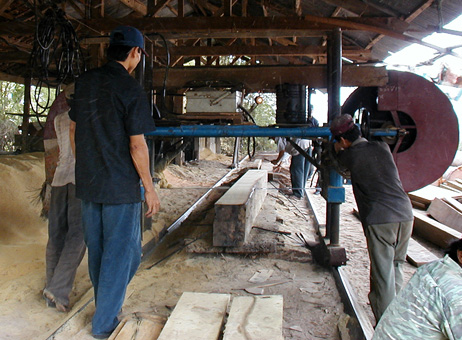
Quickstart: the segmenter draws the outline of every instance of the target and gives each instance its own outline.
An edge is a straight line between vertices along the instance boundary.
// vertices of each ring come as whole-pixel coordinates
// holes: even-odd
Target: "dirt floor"
[[[285,339],[340,339],[338,327],[346,318],[331,272],[313,262],[310,254],[301,244],[295,233],[303,233],[308,239],[315,240],[314,221],[304,201],[292,200],[275,188],[278,184],[269,184],[267,198],[255,225],[262,228],[291,232],[289,236],[254,228],[252,232],[255,243],[266,241],[263,248],[273,250],[265,254],[252,253],[242,254],[223,253],[210,246],[210,232],[213,221],[213,203],[208,202],[175,232],[170,235],[145,259],[129,287],[123,309],[124,316],[139,312],[168,316],[183,292],[229,293],[233,296],[250,294],[245,289],[254,286],[248,281],[257,271],[268,270],[273,272],[265,285],[263,294],[278,294],[284,297],[284,313],[283,334]],[[16,156],[0,156],[0,272],[0,339],[91,339],[91,317],[94,311],[91,285],[87,272],[86,257],[79,268],[71,298],[72,311],[66,315],[46,307],[41,295],[45,280],[45,250],[47,238],[47,222],[39,217],[40,207],[37,197],[44,178],[43,153]],[[143,234],[145,244],[173,222],[200,196],[212,185],[229,171],[231,158],[211,155],[207,159],[189,163],[181,167],[172,164],[163,174],[170,185],[159,190],[162,208],[153,221],[153,227]],[[351,213],[356,204],[347,185],[347,202],[341,206],[341,243],[346,249],[349,260],[346,269],[360,302],[372,320],[372,314],[367,302],[368,282],[368,259],[365,241],[359,221]],[[316,207],[324,211],[322,198],[309,189],[310,196]],[[217,199],[226,189],[221,188],[213,190],[210,200]],[[406,281],[416,269],[406,263]],[[271,170],[273,165],[264,160],[263,168]]]

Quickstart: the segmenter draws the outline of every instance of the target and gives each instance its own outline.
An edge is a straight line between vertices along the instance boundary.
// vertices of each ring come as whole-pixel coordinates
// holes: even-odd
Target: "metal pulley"
[[[415,74],[407,72],[388,71],[389,80],[387,85],[382,87],[365,87],[356,89],[345,102],[342,108],[342,114],[351,114],[360,125],[362,133],[371,140],[381,139],[389,145],[399,172],[404,188],[407,192],[415,190],[432,183],[442,176],[446,169],[451,165],[459,144],[459,131],[457,117],[448,98],[439,88],[429,81]],[[371,132],[376,129],[395,129],[399,132],[394,137],[371,137]]]

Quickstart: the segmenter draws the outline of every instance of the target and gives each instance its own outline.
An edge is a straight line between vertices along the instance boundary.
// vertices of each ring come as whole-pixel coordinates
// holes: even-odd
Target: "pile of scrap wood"
[[[419,236],[443,249],[447,248],[452,241],[462,238],[462,180],[458,179],[454,181],[446,181],[446,186],[435,186],[431,185],[410,193],[409,196],[414,207],[414,227],[413,234]]]

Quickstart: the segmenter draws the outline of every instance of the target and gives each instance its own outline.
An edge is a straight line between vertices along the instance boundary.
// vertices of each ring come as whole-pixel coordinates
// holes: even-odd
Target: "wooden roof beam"
[[[427,0],[415,10],[406,18],[403,20],[408,23],[412,22],[418,15],[419,15],[429,7],[431,6],[434,1],[435,0]],[[366,49],[371,49],[376,43],[382,39],[385,35],[381,34],[378,34],[366,47]]]
[[[363,13],[372,11],[372,15],[378,15],[383,14],[378,10],[365,3],[361,0],[321,0],[324,2],[333,6],[338,7],[344,8],[344,9],[361,16]]]
[[[137,0],[120,0],[120,2],[131,9],[135,12],[144,16],[146,16],[148,12],[147,6],[143,3]],[[152,1],[154,0],[149,0]]]
[[[191,67],[171,68],[169,71],[169,76],[167,84],[168,90],[189,87],[189,84],[218,80],[225,81],[229,83],[242,84],[251,92],[256,92],[260,90],[267,90],[274,91],[277,85],[285,82],[292,83],[306,84],[315,88],[326,88],[327,72],[327,67],[324,65],[309,65],[305,66],[261,66],[217,67]],[[342,72],[342,86],[383,86],[387,84],[388,80],[388,73],[384,67],[379,67],[367,66],[361,67],[344,65]],[[162,88],[164,69],[155,69],[153,72],[153,84],[154,88]]]
[[[8,9],[13,2],[15,0],[4,0],[0,1],[0,17],[4,13],[6,9]]]
[[[171,0],[161,0],[157,2],[158,3],[154,5],[154,0],[148,0],[147,13],[146,15],[149,17],[155,17],[163,8],[169,4]]]
[[[177,57],[181,56],[192,57],[204,56],[206,57],[236,55],[255,56],[304,56],[313,57],[326,55],[327,51],[327,47],[309,46],[265,46],[232,45],[236,39],[232,39],[224,46],[186,46],[170,47],[169,50],[171,55]],[[367,60],[371,54],[370,50],[365,50],[357,48],[344,47],[342,52],[345,57],[349,58],[360,57]],[[165,55],[165,49],[163,48],[154,47],[152,51],[153,56],[161,56]]]
[[[109,18],[102,20],[86,20],[80,21],[86,26],[108,33],[117,25],[122,24],[135,26],[146,34],[153,32],[161,33],[168,39],[207,38],[261,38],[270,37],[317,36],[321,33],[331,30],[335,27],[339,27],[343,30],[363,30],[401,37],[399,33],[407,29],[408,24],[401,20],[389,18],[326,18],[314,16],[294,17],[237,17],[200,17],[170,18],[164,17],[153,20],[149,18],[124,18],[116,21]],[[0,31],[15,34],[18,25],[9,23],[8,24],[0,23]],[[30,25],[18,28],[24,32],[24,27],[29,27],[31,34],[35,26]]]

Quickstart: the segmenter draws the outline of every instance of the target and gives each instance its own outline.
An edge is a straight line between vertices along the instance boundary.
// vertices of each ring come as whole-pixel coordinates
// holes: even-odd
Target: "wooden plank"
[[[446,183],[449,187],[453,188],[462,193],[462,184],[459,183],[455,181],[447,181]]]
[[[108,339],[109,340],[157,340],[164,326],[166,320],[164,317],[156,315],[152,315],[145,313],[135,313],[126,318],[123,319]]]
[[[460,199],[460,197],[457,197],[457,196],[453,198],[443,198],[443,201],[450,205],[454,208],[461,213],[462,213],[462,203],[457,200],[458,199]]]
[[[282,330],[283,318],[283,297],[280,295],[274,295],[272,296],[242,296],[234,297],[232,303],[229,315],[224,332],[223,340],[239,340],[254,339],[277,340],[283,340]]]
[[[248,170],[215,204],[215,217],[213,225],[213,245],[220,247],[240,246],[246,243],[254,221],[260,210],[267,193],[267,181],[268,175],[266,170]]]
[[[175,308],[164,327],[158,339],[161,340],[183,339],[194,340],[211,340],[218,339],[230,298],[230,294],[212,294],[202,293],[184,292],[178,302]]]
[[[430,205],[427,211],[435,220],[460,232],[462,232],[462,213],[452,206],[441,199],[435,198]]]
[[[459,232],[431,218],[424,213],[414,210],[414,226],[413,233],[420,236],[426,240],[444,249],[448,247],[451,242],[461,239],[462,237],[462,233]]]
[[[408,195],[412,201],[414,201],[425,205],[426,209],[435,198],[453,197],[457,195],[453,192],[444,188],[431,185],[427,186],[412,192],[409,192]]]
[[[439,258],[436,256],[423,246],[412,238],[411,238],[409,242],[407,253],[407,261],[413,265],[419,267],[427,263],[434,261]]]

